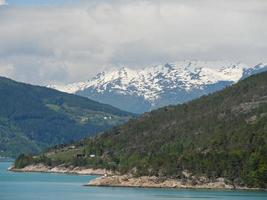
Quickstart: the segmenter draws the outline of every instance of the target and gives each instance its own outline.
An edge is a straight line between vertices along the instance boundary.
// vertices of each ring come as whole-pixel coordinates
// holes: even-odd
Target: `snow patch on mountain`
[[[195,88],[200,88],[208,84],[213,84],[219,81],[228,81],[237,82],[242,77],[244,70],[249,67],[241,63],[221,62],[186,61],[182,62],[168,63],[164,65],[158,65],[135,70],[124,67],[119,69],[100,73],[95,77],[92,80],[65,85],[50,85],[49,87],[68,93],[74,93],[88,88],[92,88],[101,93],[108,91],[114,90],[118,93],[132,95],[142,96],[147,100],[152,101],[159,98],[161,92],[165,89],[171,89],[178,88],[183,89],[189,92]]]
[[[87,81],[64,85],[52,85],[47,86],[68,93],[74,93],[94,99],[103,103],[109,103],[116,107],[123,105],[125,106],[121,108],[131,111],[141,112],[142,111],[137,111],[132,107],[138,107],[140,103],[145,105],[144,111],[147,111],[147,107],[150,107],[149,110],[162,106],[175,103],[181,103],[200,96],[223,88],[253,74],[263,71],[267,71],[267,64],[259,64],[253,67],[249,67],[248,65],[242,63],[238,63],[215,61],[183,61],[179,62],[169,63],[162,65],[157,65],[151,66],[141,69],[132,69],[124,67],[99,73],[92,79]],[[134,101],[135,103],[131,105]]]

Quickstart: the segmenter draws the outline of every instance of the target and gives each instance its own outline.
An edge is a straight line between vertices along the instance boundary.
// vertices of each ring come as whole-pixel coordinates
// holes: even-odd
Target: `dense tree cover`
[[[16,156],[20,153],[35,153],[52,145],[63,143],[68,143],[72,141],[81,139],[85,137],[107,129],[115,125],[121,124],[126,121],[133,115],[108,105],[99,103],[85,98],[60,92],[52,89],[20,83],[11,80],[6,78],[0,77],[0,156]]]
[[[169,106],[147,113],[136,119],[131,119],[128,123],[114,128],[98,136],[75,143],[75,149],[58,147],[48,150],[49,154],[43,155],[50,161],[45,163],[51,165],[65,164],[101,168],[106,168],[126,173],[132,173],[137,176],[146,175],[152,175],[178,178],[183,176],[182,171],[187,170],[196,175],[204,175],[212,179],[220,177],[224,177],[233,184],[245,185],[251,187],[267,188],[267,72],[243,80],[236,84],[221,91],[178,106]],[[84,157],[77,158],[77,153],[83,153]],[[96,158],[90,158],[90,154],[95,154]],[[33,162],[38,162],[36,157]]]

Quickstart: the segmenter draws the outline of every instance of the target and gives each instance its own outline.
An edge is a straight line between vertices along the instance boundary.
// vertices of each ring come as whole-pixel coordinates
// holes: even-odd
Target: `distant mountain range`
[[[6,78],[0,77],[0,156],[16,156],[21,153],[36,153],[52,145],[71,142],[76,140],[81,139],[105,130],[115,125],[121,124],[127,121],[133,114],[120,110],[109,105],[99,103],[86,98],[57,91],[52,89],[16,82]]]
[[[184,61],[182,62],[168,63],[164,65],[151,66],[143,69],[130,69],[125,67],[100,73],[90,80],[66,85],[53,85],[47,86],[55,89],[69,93],[77,94],[100,102],[109,104],[124,110],[135,113],[141,113],[155,109],[163,106],[183,103],[204,95],[220,90],[249,76],[260,72],[267,71],[267,64],[261,64],[251,67],[241,63],[221,62],[185,61]]]

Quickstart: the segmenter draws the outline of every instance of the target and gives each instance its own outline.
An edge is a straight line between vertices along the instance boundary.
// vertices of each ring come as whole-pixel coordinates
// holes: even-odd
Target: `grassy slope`
[[[6,78],[0,77],[0,151],[0,155],[15,156],[23,152],[37,152],[46,147],[60,143],[67,143],[71,141],[77,140],[104,130],[124,122],[133,115],[108,105],[99,103],[85,98],[56,91],[48,88],[42,87],[16,82]]]

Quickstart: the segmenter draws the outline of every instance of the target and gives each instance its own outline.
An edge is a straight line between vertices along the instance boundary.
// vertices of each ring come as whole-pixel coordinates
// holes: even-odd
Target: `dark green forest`
[[[33,163],[44,163],[51,166],[62,164],[69,165],[111,169],[123,173],[131,173],[136,176],[153,175],[161,177],[183,178],[182,171],[186,170],[197,176],[205,175],[212,180],[219,177],[224,177],[233,185],[237,184],[242,186],[267,188],[267,73],[262,73],[248,78],[219,92],[211,94],[181,105],[165,107],[145,114],[136,119],[132,119],[120,126],[115,127],[105,133],[75,143],[70,146],[57,146],[48,150],[41,155],[35,157],[22,155],[18,158],[15,164],[18,168]],[[95,154],[96,158],[90,158],[90,154]]]
[[[105,130],[115,125],[121,124],[125,122],[134,115],[120,110],[111,106],[93,101],[86,98],[60,92],[52,89],[16,82],[6,78],[0,77],[0,156],[11,156],[15,157],[21,153],[37,153],[46,148],[53,145],[72,142]]]

